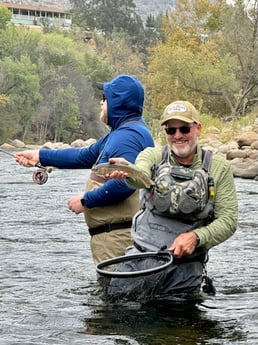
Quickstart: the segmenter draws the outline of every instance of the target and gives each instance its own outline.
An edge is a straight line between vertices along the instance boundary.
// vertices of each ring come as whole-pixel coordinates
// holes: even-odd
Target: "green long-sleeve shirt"
[[[215,195],[212,201],[214,206],[215,220],[210,223],[209,225],[198,228],[194,230],[199,237],[201,245],[208,249],[221,243],[228,239],[237,230],[238,206],[237,199],[233,175],[231,169],[230,163],[219,155],[213,154],[212,159],[210,174],[214,180],[215,190]],[[162,157],[162,147],[155,147],[153,148],[147,148],[139,154],[134,165],[136,169],[142,172],[151,178],[152,171],[152,167],[160,164]],[[196,169],[201,168],[202,162],[202,155],[201,148],[199,145],[191,168]],[[135,188],[144,188],[144,186],[140,180],[127,178],[126,180],[128,185]],[[171,154],[170,159],[171,164],[175,164],[178,165]]]

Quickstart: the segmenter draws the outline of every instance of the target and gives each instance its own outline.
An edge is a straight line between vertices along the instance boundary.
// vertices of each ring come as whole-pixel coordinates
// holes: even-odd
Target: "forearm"
[[[123,201],[133,194],[135,190],[130,188],[122,181],[109,180],[102,186],[96,189],[86,192],[83,196],[83,203],[87,208],[100,207],[107,206],[119,203]]]
[[[41,149],[39,152],[39,159],[41,164],[45,166],[53,166],[62,169],[87,169],[91,168],[95,158],[90,152],[83,148],[65,148],[63,149]]]
[[[215,219],[208,225],[204,227],[199,228],[195,230],[200,239],[200,245],[204,246],[208,249],[219,244],[223,242],[233,235],[237,228],[238,212],[238,206],[236,194],[233,177],[229,168],[225,167],[224,172],[217,177],[215,172],[214,174],[215,184],[215,190],[214,211]]]
[[[209,249],[225,241],[234,234],[237,228],[237,215],[234,211],[230,216],[225,216],[214,220],[213,222],[206,226],[199,228],[193,231],[198,235],[200,241],[199,245],[203,246],[208,249]]]

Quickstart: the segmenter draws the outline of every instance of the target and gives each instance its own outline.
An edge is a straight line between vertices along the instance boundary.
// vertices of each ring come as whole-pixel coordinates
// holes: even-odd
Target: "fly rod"
[[[31,161],[27,162],[33,166],[39,168],[37,169],[33,172],[33,174],[32,178],[35,183],[41,185],[46,183],[48,179],[48,173],[50,173],[52,172],[52,168],[50,167],[45,167],[38,163]],[[16,155],[12,153],[0,148],[0,152],[1,152],[14,158],[16,158]]]

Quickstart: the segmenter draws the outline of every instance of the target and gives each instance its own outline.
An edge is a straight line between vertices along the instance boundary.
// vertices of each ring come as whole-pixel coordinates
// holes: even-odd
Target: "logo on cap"
[[[186,112],[187,110],[186,106],[182,104],[176,103],[172,104],[167,110],[167,114],[170,114],[174,112]]]

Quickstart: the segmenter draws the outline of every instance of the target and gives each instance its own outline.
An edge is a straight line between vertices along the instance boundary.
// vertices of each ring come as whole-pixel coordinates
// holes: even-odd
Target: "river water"
[[[120,306],[108,305],[101,299],[89,247],[89,238],[82,215],[75,215],[68,210],[67,201],[70,196],[80,194],[90,171],[84,170],[53,170],[47,183],[40,186],[32,182],[33,168],[27,169],[16,164],[12,158],[0,152],[0,198],[1,202],[0,219],[0,345],[42,345],[49,344],[62,345],[85,344],[96,345],[178,345],[211,344],[258,344],[258,189],[258,181],[235,179],[239,202],[239,228],[233,237],[222,244],[210,250],[210,260],[208,266],[208,274],[212,278],[217,290],[216,297],[207,297],[201,305],[171,304],[165,303],[161,306],[141,306],[134,303]]]

